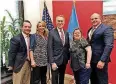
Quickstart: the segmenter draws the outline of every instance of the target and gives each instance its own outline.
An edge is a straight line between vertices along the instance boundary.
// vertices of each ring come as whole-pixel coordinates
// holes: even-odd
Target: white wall
[[[32,24],[32,29],[31,33],[35,33],[36,30],[36,26],[37,22],[41,20],[42,18],[43,11],[44,5],[44,1],[46,1],[46,3],[49,13],[51,17],[51,19],[53,19],[52,15],[53,16],[52,12],[53,14],[52,9],[52,0],[24,0],[24,13],[25,19],[30,20]]]
[[[18,17],[17,14],[18,16],[17,9],[16,5],[17,7],[16,0],[11,0],[11,1],[7,3],[6,4],[7,0],[1,0],[0,3],[0,21],[2,21],[4,15],[5,16],[7,17],[6,20],[9,21],[11,20],[6,11],[4,10],[8,10],[11,14],[13,18],[17,18]]]

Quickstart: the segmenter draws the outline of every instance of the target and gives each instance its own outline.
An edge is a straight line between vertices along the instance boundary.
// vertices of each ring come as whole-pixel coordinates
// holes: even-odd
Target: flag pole
[[[75,7],[76,1],[76,0],[73,0],[73,4]]]
[[[73,0],[73,4],[76,12],[76,0]],[[77,19],[77,16],[76,17]]]

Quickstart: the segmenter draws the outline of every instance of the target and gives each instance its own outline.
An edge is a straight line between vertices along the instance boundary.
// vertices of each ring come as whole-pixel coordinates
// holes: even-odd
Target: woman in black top
[[[82,36],[81,30],[78,28],[74,30],[73,35],[73,40],[70,45],[71,62],[71,67],[73,71],[76,82],[76,84],[87,84],[89,83],[90,73],[91,72],[90,68],[91,54],[92,53],[91,48],[88,43]]]

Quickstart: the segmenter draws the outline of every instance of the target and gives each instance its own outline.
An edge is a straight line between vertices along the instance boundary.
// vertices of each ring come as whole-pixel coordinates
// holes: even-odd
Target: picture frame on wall
[[[103,23],[112,27],[114,31],[114,38],[116,41],[116,1],[114,0],[103,0]]]
[[[112,27],[114,31],[114,38],[116,41],[116,14],[111,14],[109,15],[103,15],[103,23],[107,25]]]

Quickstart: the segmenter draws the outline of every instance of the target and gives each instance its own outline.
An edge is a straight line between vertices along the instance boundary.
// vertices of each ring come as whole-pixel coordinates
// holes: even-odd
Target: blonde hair
[[[46,22],[42,21],[40,21],[37,23],[36,30],[36,34],[39,34],[38,27],[40,26],[37,26],[41,23],[45,28],[44,31],[44,35],[43,33],[44,37],[47,37],[48,35],[48,30],[46,26]]]

